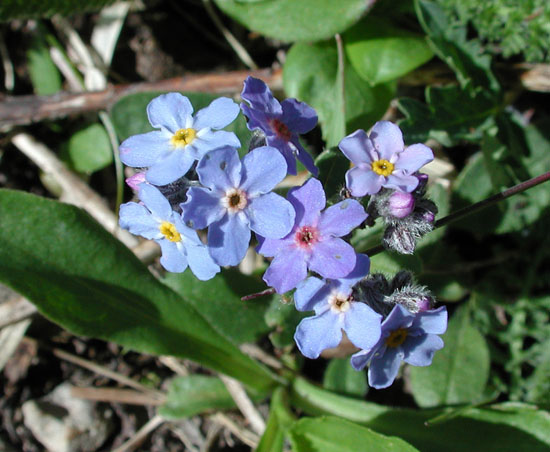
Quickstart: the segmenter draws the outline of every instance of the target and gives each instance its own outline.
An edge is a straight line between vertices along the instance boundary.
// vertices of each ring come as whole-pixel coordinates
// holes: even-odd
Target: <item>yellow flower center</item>
[[[181,241],[181,236],[179,232],[177,231],[176,226],[172,223],[165,221],[164,220],[159,227],[160,232],[163,234],[166,239],[172,242],[177,242]]]
[[[394,164],[393,164],[387,160],[383,159],[379,159],[381,160],[374,161],[371,165],[372,169],[376,174],[381,175],[386,177],[393,173],[394,168]]]
[[[392,347],[394,348],[399,346],[406,340],[408,332],[406,328],[401,328],[391,332],[385,342],[388,347]]]
[[[171,139],[171,143],[175,148],[179,148],[184,147],[192,143],[196,137],[197,133],[195,129],[189,128],[181,129],[177,130]]]

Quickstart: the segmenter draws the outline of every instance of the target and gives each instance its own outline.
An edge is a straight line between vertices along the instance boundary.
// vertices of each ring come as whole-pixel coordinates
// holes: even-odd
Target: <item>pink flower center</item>
[[[319,235],[317,228],[310,226],[303,226],[297,230],[295,234],[295,243],[301,248],[309,249],[318,241]]]
[[[277,119],[273,119],[269,121],[270,126],[273,131],[277,136],[278,137],[286,141],[289,141],[291,137],[291,133],[286,125],[281,121]]]

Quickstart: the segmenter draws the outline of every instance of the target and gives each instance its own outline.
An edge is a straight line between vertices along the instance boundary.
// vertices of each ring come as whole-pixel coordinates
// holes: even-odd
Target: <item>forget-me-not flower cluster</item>
[[[369,136],[361,129],[342,139],[338,147],[354,165],[346,174],[347,197],[329,204],[322,183],[314,177],[288,191],[286,198],[274,191],[287,175],[297,173],[297,159],[314,176],[319,175],[314,160],[300,143],[299,135],[311,131],[317,125],[317,116],[313,108],[295,99],[277,100],[263,81],[250,77],[245,80],[240,107],[230,98],[219,98],[193,115],[193,108],[187,97],[177,93],[164,94],[152,100],[147,108],[148,121],[157,130],[128,138],[120,146],[121,161],[139,171],[126,180],[140,200],[121,205],[120,226],[159,244],[163,253],[159,263],[170,272],[184,272],[188,266],[200,280],[209,280],[224,266],[237,266],[243,259],[255,234],[258,242],[257,251],[271,260],[262,279],[279,294],[294,290],[295,307],[300,311],[315,313],[299,322],[294,338],[303,355],[312,359],[319,357],[324,350],[338,346],[345,334],[358,351],[350,360],[356,370],[370,365],[368,376],[371,386],[381,388],[390,385],[396,377],[402,361],[415,365],[429,365],[435,352],[444,345],[438,335],[446,331],[446,308],[432,309],[433,301],[427,289],[412,283],[412,277],[399,274],[389,283],[383,275],[369,275],[370,257],[356,252],[347,239],[355,229],[382,216],[389,232],[383,238],[390,248],[408,251],[412,245],[402,238],[411,230],[414,239],[431,229],[437,209],[424,198],[426,177],[417,171],[434,158],[432,151],[421,143],[405,148],[399,127],[387,121],[376,122]],[[238,150],[242,144],[234,133],[222,130],[236,118],[241,110],[250,130],[260,134],[264,145],[254,146],[241,160]],[[370,196],[368,203],[361,203],[359,197]]]

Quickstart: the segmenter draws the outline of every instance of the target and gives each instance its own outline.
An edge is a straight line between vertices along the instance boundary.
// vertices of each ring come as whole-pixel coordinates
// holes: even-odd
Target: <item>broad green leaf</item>
[[[451,318],[447,331],[442,337],[445,343],[444,348],[435,353],[432,365],[425,367],[409,367],[412,390],[415,400],[422,407],[475,403],[481,401],[489,375],[490,359],[488,347],[482,335],[471,325],[468,307],[461,307]]]
[[[404,269],[410,270],[414,273],[420,273],[422,269],[422,263],[417,255],[403,255],[390,251],[386,250],[370,258],[371,264],[370,273],[383,273],[387,275],[392,275]]]
[[[346,53],[351,63],[358,74],[372,85],[387,82],[399,78],[433,58],[433,52],[429,47],[424,36],[409,32],[397,27],[386,19],[370,15],[348,30],[343,36]]]
[[[287,430],[294,424],[295,420],[288,406],[288,395],[285,389],[278,387],[273,393],[271,400],[270,411],[268,420],[265,431],[255,451],[256,452],[283,452],[284,440]]]
[[[337,2],[330,0],[268,0],[254,3],[248,2],[244,3],[237,0],[214,0],[218,7],[228,15],[248,28],[269,37],[278,39],[286,42],[297,41],[314,41],[328,38],[343,31],[360,19],[373,2],[372,0],[341,0]]]
[[[445,422],[427,426],[426,422],[449,411],[449,409],[434,409],[420,410],[393,408],[338,395],[311,384],[302,379],[296,379],[292,385],[291,398],[293,405],[310,415],[334,415],[366,426],[382,434],[398,436],[423,452],[468,452],[480,450],[487,452],[500,452],[507,450],[518,452],[545,452],[550,446],[550,414],[531,405],[515,403],[507,403],[491,405],[481,408],[469,408]]]
[[[407,144],[411,144],[426,141],[431,137],[445,146],[452,146],[463,140],[477,142],[481,140],[483,130],[492,124],[491,117],[498,112],[498,106],[490,95],[483,91],[472,96],[466,91],[456,86],[440,87],[427,86],[425,94],[426,105],[412,98],[401,98],[398,102],[398,108],[407,118],[398,123],[404,135],[404,139]]]
[[[234,269],[224,269],[221,273],[207,282],[199,281],[191,272],[177,273],[168,273],[164,280],[166,284],[188,301],[217,331],[233,343],[238,344],[257,341],[261,336],[267,334],[270,329],[263,318],[273,297],[263,297],[248,301],[241,301],[242,296],[258,292],[265,289],[265,284],[257,278],[246,276]]]
[[[298,421],[289,431],[293,452],[311,452],[328,451],[351,452],[365,451],[394,452],[413,452],[418,450],[401,439],[393,436],[384,436],[369,429],[337,417],[321,417],[319,418],[304,418]]]
[[[323,377],[323,387],[334,392],[346,395],[361,397],[365,396],[368,390],[365,372],[359,372],[353,369],[348,358],[334,358],[329,363]]]
[[[377,246],[381,244],[385,226],[383,221],[379,220],[371,227],[366,227],[362,229],[357,229],[351,234],[353,234],[350,242],[357,252],[365,252],[371,248]]]
[[[446,16],[441,6],[435,2],[424,0],[415,0],[415,7],[418,19],[428,36],[432,48],[436,54],[454,70],[462,87],[472,93],[481,87],[496,92],[500,89],[498,82],[491,71],[491,55],[483,54],[481,43],[476,40],[467,40],[467,31],[466,26],[453,26],[449,24]]]
[[[276,377],[265,368],[243,354],[215,330],[193,306],[155,278],[132,253],[84,212],[78,208],[17,191],[0,190],[0,280],[30,299],[45,316],[76,334],[112,341],[141,352],[189,358],[242,381],[255,389],[264,390],[273,385]]]
[[[68,160],[71,167],[79,172],[89,174],[106,167],[112,163],[113,159],[113,155],[109,137],[103,126],[97,123],[94,123],[74,133],[68,141],[66,148]]]
[[[224,384],[219,378],[202,375],[188,375],[190,376],[178,377],[171,381],[165,403],[159,407],[159,414],[165,418],[170,419],[179,419],[189,417],[208,411],[230,409],[235,407],[235,402],[227,390]]]
[[[110,113],[118,136],[121,141],[133,135],[149,132],[154,130],[148,120],[146,110],[148,104],[151,100],[166,92],[145,92],[127,95],[121,98],[112,108]],[[239,114],[235,121],[223,129],[235,133],[241,142],[243,149],[247,149],[250,141],[251,133],[246,126],[246,121],[243,115]],[[193,106],[195,114],[201,109],[207,106],[214,100],[222,96],[209,93],[195,92],[182,92],[182,94],[188,98]]]
[[[265,322],[274,330],[268,335],[275,348],[285,348],[294,346],[294,334],[297,326],[302,319],[308,316],[306,312],[301,312],[295,309],[294,303],[290,302],[282,302],[281,297],[274,297],[269,308],[265,314]]]
[[[30,47],[27,51],[27,62],[29,74],[35,93],[39,95],[51,95],[61,90],[62,86],[62,81],[60,73],[50,56],[49,49],[44,36],[39,27],[39,31],[33,36]],[[0,6],[0,21],[2,16],[1,10],[3,6]]]
[[[322,184],[328,199],[339,194],[340,190],[345,187],[345,174],[350,168],[350,162],[340,150],[336,148],[335,149],[325,150],[316,158],[315,163],[319,170],[319,174],[318,178]]]
[[[283,82],[286,93],[290,96],[306,102],[316,109],[322,129],[323,135],[328,147],[336,146],[344,135],[360,128],[367,130],[384,114],[394,94],[395,87],[393,83],[381,84],[372,88],[359,77],[346,58],[344,64],[345,105],[341,102],[342,97],[341,86],[339,82],[337,49],[334,41],[313,44],[295,44],[288,53],[283,72]]]
[[[84,1],[64,0],[2,0],[0,3],[0,23],[14,19],[25,19],[39,17],[49,17],[55,14],[67,15],[82,12],[101,9],[102,7],[114,2],[116,0],[88,0]]]

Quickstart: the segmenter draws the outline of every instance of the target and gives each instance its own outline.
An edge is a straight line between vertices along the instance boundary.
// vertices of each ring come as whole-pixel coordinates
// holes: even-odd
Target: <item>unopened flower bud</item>
[[[395,191],[390,195],[388,202],[388,209],[390,214],[394,217],[399,218],[403,218],[411,214],[414,209],[415,203],[414,197],[411,193]]]
[[[140,190],[139,189],[139,185],[144,182],[145,182],[145,177],[146,173],[144,172],[139,172],[137,173],[136,173],[132,176],[125,179],[126,184],[133,190],[136,191]]]
[[[399,223],[397,224],[388,226],[384,233],[382,241],[384,246],[401,254],[413,254],[416,246],[416,241],[415,230],[407,223]]]

